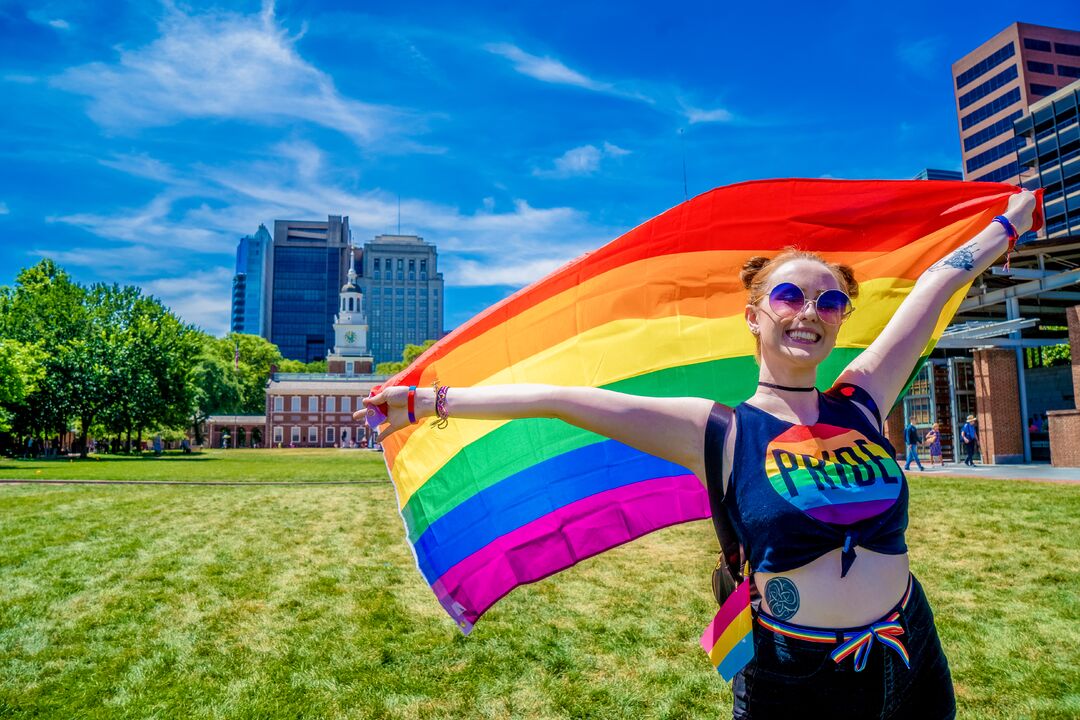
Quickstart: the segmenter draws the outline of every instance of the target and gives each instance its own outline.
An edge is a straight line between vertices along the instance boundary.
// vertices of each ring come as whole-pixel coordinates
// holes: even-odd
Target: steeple
[[[353,248],[350,244],[348,250],[350,261],[350,265],[347,277],[347,283],[341,289],[341,293],[360,293],[362,289],[356,284],[357,275],[355,268],[355,253]]]

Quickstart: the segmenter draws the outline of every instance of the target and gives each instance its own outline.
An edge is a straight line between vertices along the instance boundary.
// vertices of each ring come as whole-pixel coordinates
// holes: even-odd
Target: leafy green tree
[[[18,341],[0,339],[0,431],[7,432],[12,429],[16,410],[25,407],[27,397],[33,393],[44,376],[44,354],[37,345],[22,343]]]
[[[376,374],[393,375],[406,368],[437,341],[430,339],[425,341],[422,345],[411,344],[407,344],[403,352],[403,360],[379,363],[376,368]]]

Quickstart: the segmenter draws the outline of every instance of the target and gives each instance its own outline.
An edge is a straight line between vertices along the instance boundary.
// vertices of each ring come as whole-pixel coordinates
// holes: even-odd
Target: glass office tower
[[[266,292],[269,340],[277,345],[285,358],[309,362],[325,358],[334,345],[333,321],[338,308],[338,293],[347,276],[350,233],[347,217],[331,216],[324,222],[275,221],[270,279]]]
[[[269,259],[269,251],[272,241],[269,231],[261,224],[255,234],[241,238],[237,247],[236,271],[233,280],[232,307],[230,328],[232,332],[244,333],[265,336],[265,328],[263,324],[263,295],[264,279],[267,275]]]

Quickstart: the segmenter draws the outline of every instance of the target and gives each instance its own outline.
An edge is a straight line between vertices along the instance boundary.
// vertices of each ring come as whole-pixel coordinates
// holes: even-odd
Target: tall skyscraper
[[[1024,185],[1027,189],[1044,188],[1045,232],[1047,238],[1056,239],[1071,235],[1080,235],[1080,79],[1031,106],[1029,115],[1017,121],[1015,127],[1017,136],[1024,142],[1017,156],[1022,168],[1031,174],[1025,174]]]
[[[1080,76],[1080,32],[1020,23],[1013,23],[952,65],[955,99],[958,117],[965,179],[1019,183],[1019,168],[1016,156],[1019,141],[1013,132],[1013,122],[1023,116],[1032,103],[1055,92]]]
[[[333,325],[339,302],[339,291],[347,279],[351,235],[347,217],[330,215],[326,222],[275,220],[269,276],[264,293],[265,326],[269,332],[269,340],[278,346],[284,357],[307,362],[325,358],[334,344]]]
[[[266,227],[261,224],[255,234],[241,238],[238,243],[236,255],[236,269],[233,281],[231,327],[232,332],[244,333],[265,336],[265,329],[263,325],[263,292],[264,281],[267,276],[270,257],[269,251],[272,239]]]
[[[416,235],[379,235],[363,246],[361,280],[370,330],[369,347],[376,363],[400,360],[405,344],[422,344],[426,339],[441,339],[444,313],[443,275],[437,270],[437,248]]]

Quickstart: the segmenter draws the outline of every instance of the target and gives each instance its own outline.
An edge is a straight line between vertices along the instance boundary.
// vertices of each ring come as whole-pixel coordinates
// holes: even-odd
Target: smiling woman
[[[536,580],[590,555],[664,525],[703,516],[688,483],[708,485],[713,514],[728,515],[751,573],[738,597],[753,618],[752,653],[719,665],[734,677],[735,718],[785,717],[811,709],[838,717],[953,717],[954,703],[949,671],[921,585],[909,572],[906,541],[908,486],[882,430],[880,408],[889,408],[968,284],[1033,224],[1034,196],[999,186],[965,188],[949,183],[846,183],[778,181],[723,188],[629,233],[642,244],[617,241],[547,279],[528,294],[513,298],[437,345],[365,403],[370,413],[380,406],[389,418],[381,433],[418,564],[444,606],[464,629],[513,585]],[[757,346],[756,392],[733,409],[705,397],[677,396],[672,384],[689,381],[691,367],[710,368],[707,387],[722,397],[750,371],[718,373],[722,357],[741,345],[739,324]],[[594,271],[614,276],[640,247],[651,253],[628,279],[650,281],[622,299],[609,284],[602,306],[623,308],[631,340],[620,351],[601,337],[622,327],[615,319],[605,323],[585,288]],[[861,289],[854,270],[827,254],[775,247],[772,256],[717,247],[718,237],[761,249],[795,231],[819,233],[818,246],[894,247],[872,259],[847,252],[868,276]],[[578,333],[577,354],[541,349],[535,330],[499,353],[497,345],[471,351],[495,317],[503,319],[500,338],[534,310],[546,333]],[[618,392],[612,379],[626,372],[651,377],[667,352],[695,359],[675,366],[660,398]],[[738,256],[745,296],[711,296],[703,284],[731,287],[706,264]],[[522,442],[541,434],[544,460],[519,470],[511,429],[519,427]],[[819,377],[853,335],[866,338],[864,350],[847,359],[833,385]],[[500,380],[576,376],[607,387],[571,387],[547,384],[500,385]],[[559,288],[572,289],[566,329],[554,320]],[[556,419],[589,433],[580,439],[529,419]],[[478,474],[490,464],[497,478],[451,482],[466,464]],[[754,210],[768,217],[790,214],[791,225],[755,225]],[[667,312],[685,329],[677,342],[667,342]],[[472,448],[499,436],[490,460]],[[447,435],[414,423],[436,415]],[[474,441],[454,456],[450,436]],[[496,369],[505,353],[515,358],[509,372]],[[443,386],[470,376],[474,387]],[[852,304],[865,291],[863,316]],[[684,269],[672,263],[694,257]],[[851,228],[848,238],[832,228]]]

